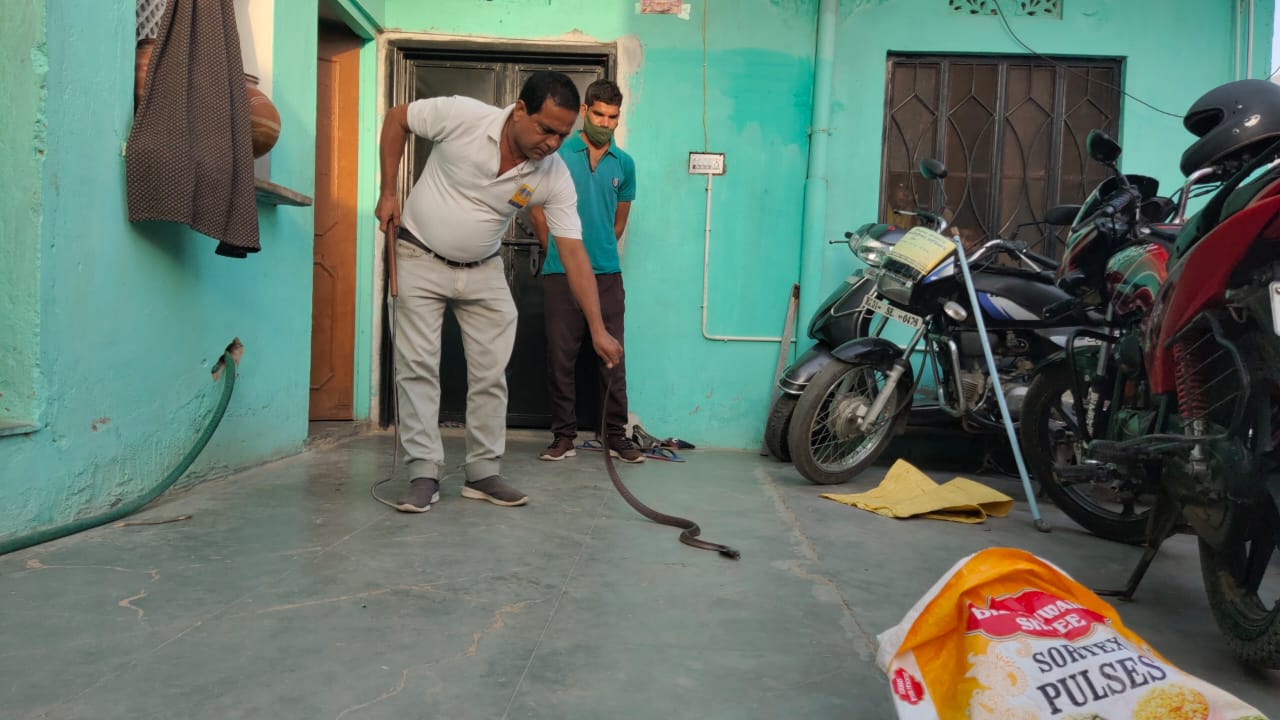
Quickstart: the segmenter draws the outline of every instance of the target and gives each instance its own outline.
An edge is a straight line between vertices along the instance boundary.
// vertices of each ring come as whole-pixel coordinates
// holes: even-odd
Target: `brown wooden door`
[[[317,105],[314,262],[310,420],[348,420],[353,419],[356,262],[356,213],[358,157],[359,39],[348,32],[321,26],[319,39]]]

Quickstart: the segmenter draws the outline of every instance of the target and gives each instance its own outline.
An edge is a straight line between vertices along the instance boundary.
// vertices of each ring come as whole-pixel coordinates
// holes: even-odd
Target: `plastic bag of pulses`
[[[1122,623],[1115,609],[1053,565],[1018,549],[996,548],[980,551],[956,563],[897,624],[879,635],[878,665],[888,678],[898,717],[903,720],[1266,720],[1260,712],[1231,695],[1176,668]]]

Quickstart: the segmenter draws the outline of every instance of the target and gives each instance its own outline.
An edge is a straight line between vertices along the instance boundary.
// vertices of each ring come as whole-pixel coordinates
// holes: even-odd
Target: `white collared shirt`
[[[461,95],[412,101],[408,108],[408,125],[413,132],[435,143],[424,169],[405,202],[401,223],[435,252],[451,260],[468,263],[497,253],[503,236],[513,216],[524,206],[543,204],[548,225],[555,237],[582,238],[573,180],[561,157],[554,153],[538,161],[526,160],[498,178],[501,131],[514,106],[498,108]]]

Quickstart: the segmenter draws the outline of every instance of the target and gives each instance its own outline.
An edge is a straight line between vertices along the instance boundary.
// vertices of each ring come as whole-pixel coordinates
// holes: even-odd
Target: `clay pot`
[[[150,60],[156,41],[152,39],[145,39],[138,42],[135,55],[135,85],[134,96],[136,109],[140,103],[146,80]]]
[[[259,79],[253,75],[245,73],[245,85],[251,120],[251,141],[254,158],[262,157],[270,151],[278,140],[281,122],[279,114],[271,100],[257,87]],[[135,55],[135,110],[139,106],[146,83],[150,60],[156,43],[154,39],[144,39],[138,43]]]
[[[258,77],[246,73],[246,91],[248,98],[250,114],[253,155],[256,159],[268,153],[278,140],[281,120],[277,110],[269,98],[258,89]]]

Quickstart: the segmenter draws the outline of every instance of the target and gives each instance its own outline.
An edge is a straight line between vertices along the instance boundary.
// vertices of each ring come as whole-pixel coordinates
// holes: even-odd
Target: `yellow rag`
[[[898,460],[890,469],[882,483],[876,488],[867,492],[852,494],[824,494],[820,496],[888,517],[897,518],[920,517],[972,524],[984,522],[987,516],[1004,517],[1012,510],[1013,498],[969,479],[957,477],[940,486],[918,469],[904,460]]]

